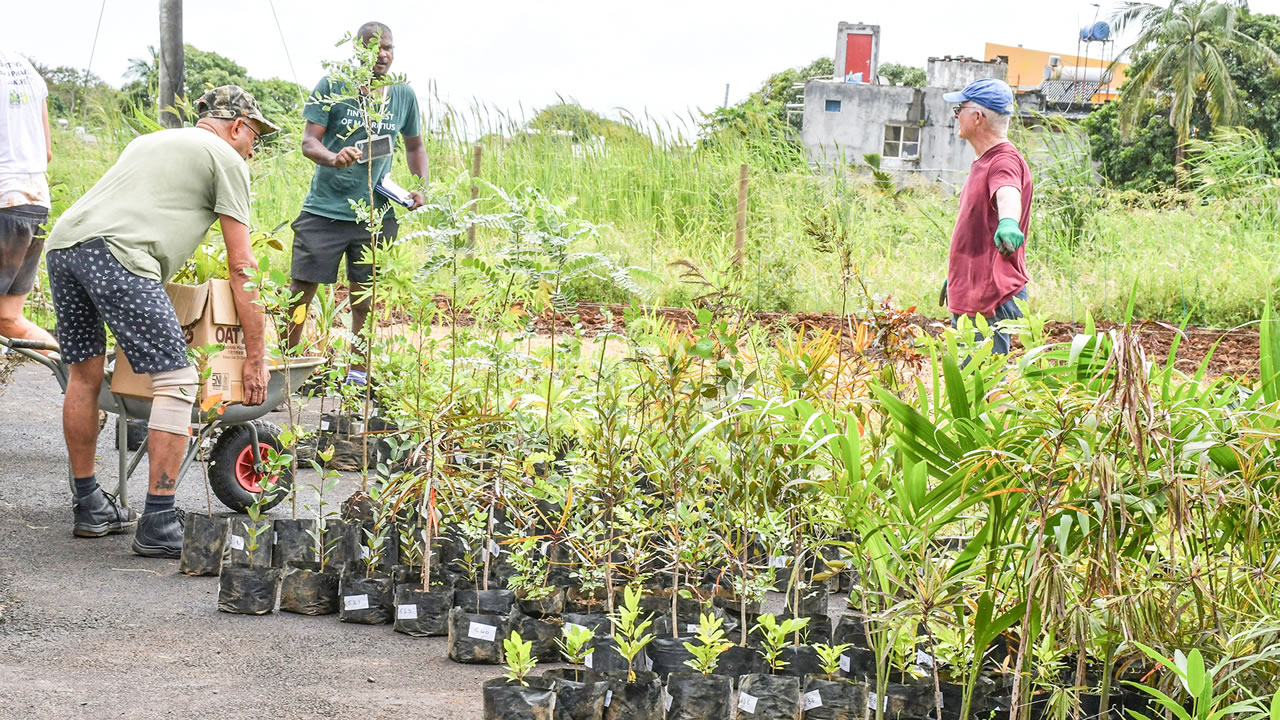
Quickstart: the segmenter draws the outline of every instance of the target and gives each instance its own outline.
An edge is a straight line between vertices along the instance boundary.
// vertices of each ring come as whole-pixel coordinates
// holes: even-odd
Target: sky
[[[392,71],[407,75],[424,105],[431,94],[460,109],[477,103],[503,110],[518,119],[562,98],[615,117],[622,111],[678,124],[694,110],[710,110],[724,103],[726,83],[731,103],[742,100],[774,72],[834,54],[837,25],[841,20],[881,25],[880,61],[923,66],[929,56],[966,55],[981,58],[986,41],[1075,55],[1079,28],[1111,14],[1117,2],[1069,0],[900,0],[893,2],[806,0],[650,0],[624,3],[613,0],[485,0],[466,2],[319,0],[185,0],[184,42],[232,58],[256,77],[279,76],[312,88],[324,73],[320,61],[344,57],[334,43],[366,21],[377,20],[391,26],[397,51]],[[130,58],[147,56],[147,45],[159,46],[158,0],[56,0],[42,3],[6,3],[0,28],[0,45],[52,65],[89,66],[108,83],[119,86]],[[1280,13],[1280,0],[1255,0],[1249,6],[1256,12]]]

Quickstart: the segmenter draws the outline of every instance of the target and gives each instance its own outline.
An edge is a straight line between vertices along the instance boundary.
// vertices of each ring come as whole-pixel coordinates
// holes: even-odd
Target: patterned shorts
[[[46,260],[53,302],[58,321],[57,333],[62,357],[68,365],[82,362],[106,353],[105,321],[135,372],[145,374],[176,370],[189,366],[185,337],[172,304],[160,283],[131,273],[116,260],[102,238],[96,238],[71,248],[48,251]]]

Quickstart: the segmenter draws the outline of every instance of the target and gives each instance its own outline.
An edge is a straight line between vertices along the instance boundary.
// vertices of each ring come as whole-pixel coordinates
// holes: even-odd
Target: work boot
[[[132,548],[135,554],[146,557],[169,558],[180,558],[183,543],[185,515],[180,509],[173,509],[142,515],[138,521]]]
[[[74,516],[73,535],[77,537],[93,538],[115,533],[121,533],[138,523],[137,512],[120,504],[116,496],[105,492],[99,487],[87,496],[73,499],[73,512]]]

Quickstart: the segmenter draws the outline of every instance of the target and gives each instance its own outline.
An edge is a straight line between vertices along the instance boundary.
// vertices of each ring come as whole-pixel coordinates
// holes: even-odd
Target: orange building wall
[[[993,60],[1000,56],[1008,56],[1008,71],[1007,82],[1017,91],[1029,90],[1039,86],[1043,80],[1043,71],[1048,64],[1050,55],[1060,55],[1062,65],[1067,66],[1107,67],[1111,58],[1101,59],[1102,46],[1096,43],[1090,46],[1089,57],[1085,58],[1070,54],[1035,50],[991,43],[987,43],[984,57],[988,60]],[[1102,86],[1093,98],[1093,102],[1105,102],[1116,97],[1118,89],[1123,83],[1128,65],[1119,62],[1113,70],[1113,78],[1109,86]],[[1108,46],[1108,52],[1115,52]]]

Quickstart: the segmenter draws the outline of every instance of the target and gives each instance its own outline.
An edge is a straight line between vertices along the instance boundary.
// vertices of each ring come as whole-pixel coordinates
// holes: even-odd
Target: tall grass
[[[525,118],[478,105],[463,111],[424,97],[428,149],[434,182],[466,182],[473,142],[483,148],[482,179],[504,189],[533,185],[557,202],[572,199],[572,212],[605,228],[594,248],[655,272],[649,302],[682,305],[701,291],[682,283],[673,262],[687,259],[712,278],[733,278],[743,303],[757,310],[830,311],[839,308],[839,262],[834,256],[809,246],[804,219],[823,212],[845,216],[851,231],[854,267],[872,293],[941,317],[935,298],[945,272],[949,234],[955,218],[956,199],[935,189],[918,187],[894,194],[882,192],[857,174],[825,175],[814,172],[794,145],[759,141],[768,132],[722,132],[713,144],[692,142],[696,118],[681,126],[645,118],[626,120],[633,131],[578,142],[552,133],[528,134]],[[1257,198],[1206,198],[1204,203],[1161,209],[1123,204],[1095,184],[1080,186],[1087,174],[1039,150],[1028,153],[1037,167],[1037,203],[1028,244],[1031,305],[1048,316],[1064,320],[1123,317],[1131,287],[1138,286],[1136,312],[1143,317],[1177,322],[1188,314],[1197,325],[1226,326],[1256,319],[1270,288],[1280,286],[1280,243],[1273,222],[1258,222]],[[300,128],[293,122],[269,150],[253,160],[255,231],[274,232],[288,250],[289,228],[307,191],[313,167],[298,150]],[[94,145],[58,130],[51,179],[56,186],[55,216],[96,181],[141,127],[136,119],[104,117]],[[730,273],[738,170],[744,162],[750,169],[746,259],[741,273]],[[584,288],[587,297],[621,301],[614,290]],[[1050,134],[1047,146],[1076,143],[1077,135]],[[401,160],[394,172],[403,179],[409,175]],[[499,211],[497,198],[481,209]]]

